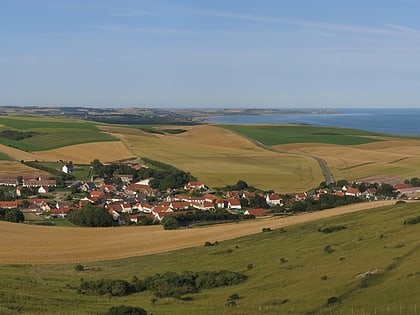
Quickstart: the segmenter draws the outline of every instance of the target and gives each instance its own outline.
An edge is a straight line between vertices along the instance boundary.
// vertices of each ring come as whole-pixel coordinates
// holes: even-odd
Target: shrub
[[[408,218],[408,219],[404,221],[404,225],[411,225],[420,223],[420,216],[416,216],[418,217],[414,217]]]
[[[327,253],[331,253],[335,251],[334,250],[331,246],[332,245],[328,245],[324,247],[324,251]]]
[[[267,232],[271,232],[273,230],[270,228],[263,228],[262,231],[263,233]]]
[[[323,228],[319,228],[318,231],[319,232],[328,234],[329,233],[337,232],[343,230],[347,229],[348,228],[344,225],[339,225],[337,226],[331,226]]]
[[[79,264],[77,265],[76,265],[74,269],[77,271],[84,271],[84,266],[80,264]]]
[[[140,307],[135,307],[122,305],[117,307],[112,307],[104,314],[107,315],[147,315],[147,311]]]
[[[336,303],[340,300],[335,296],[333,296],[327,299],[327,304],[331,304]]]

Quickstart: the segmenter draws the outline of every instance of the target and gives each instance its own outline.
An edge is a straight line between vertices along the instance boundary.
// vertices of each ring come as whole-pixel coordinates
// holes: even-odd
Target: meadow
[[[102,314],[110,307],[121,305],[139,306],[154,314],[349,314],[416,314],[419,301],[420,283],[420,271],[418,263],[420,256],[420,244],[418,238],[420,224],[404,225],[406,219],[420,215],[420,203],[410,203],[377,208],[281,228],[266,232],[259,231],[252,235],[223,241],[221,235],[217,246],[201,246],[140,257],[105,261],[83,262],[83,254],[77,254],[83,267],[83,271],[76,270],[76,262],[68,264],[4,264],[0,266],[0,314],[55,314],[59,310],[61,314]],[[129,281],[135,276],[141,279],[155,273],[212,270],[223,270],[244,273],[248,278],[244,283],[222,288],[203,290],[184,299],[165,298],[153,300],[153,293],[148,291],[123,297],[110,296],[82,295],[75,290],[82,281],[105,279],[123,279]],[[228,298],[234,294],[238,296],[235,307],[226,306]],[[147,233],[139,232],[138,237],[132,238],[132,242],[142,242]],[[51,253],[60,248],[60,244],[50,247]],[[49,227],[36,227],[39,231],[52,229]],[[186,230],[171,231],[173,236]],[[332,233],[321,233],[329,229]],[[271,227],[268,220],[265,227]],[[108,244],[104,240],[103,249]],[[38,247],[46,246],[40,242]]]
[[[99,131],[95,123],[79,120],[71,120],[73,119],[27,116],[0,116],[1,130],[9,130],[32,131],[39,133],[22,140],[16,140],[0,137],[0,144],[17,148],[26,151],[40,151],[53,149],[71,145],[93,142],[112,141],[116,141],[117,139],[108,134]]]

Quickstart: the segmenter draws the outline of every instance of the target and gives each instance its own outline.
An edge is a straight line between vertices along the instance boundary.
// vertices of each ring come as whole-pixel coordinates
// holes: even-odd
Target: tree
[[[4,216],[4,220],[6,221],[13,222],[17,223],[24,222],[25,218],[23,213],[17,209],[8,209],[10,210],[6,210],[6,212]]]
[[[392,185],[384,183],[383,185],[382,183],[378,189],[378,193],[384,196],[386,196],[391,197],[395,195],[394,189]]]
[[[243,190],[248,188],[248,184],[244,181],[243,180],[239,180],[236,185],[237,189],[239,190]]]
[[[163,218],[161,222],[165,230],[176,230],[179,226],[179,224],[175,217],[168,215]]]
[[[92,204],[86,204],[82,209],[70,211],[67,216],[67,220],[77,225],[87,226],[92,227],[106,227],[114,225],[114,221],[112,215],[109,214],[105,208],[91,205]]]

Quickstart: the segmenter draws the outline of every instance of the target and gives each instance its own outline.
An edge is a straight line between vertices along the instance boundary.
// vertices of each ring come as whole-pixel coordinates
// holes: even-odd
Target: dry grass
[[[76,163],[84,164],[92,162],[94,159],[98,159],[102,161],[110,161],[126,159],[134,156],[130,149],[122,142],[118,141],[112,142],[102,142],[82,144],[69,146],[52,150],[35,152],[31,153],[6,146],[0,145],[0,150],[14,159],[19,161],[22,160],[28,161],[32,160],[47,161],[58,161],[56,160],[72,161]]]
[[[326,144],[293,144],[276,146],[276,149],[291,152],[318,156],[326,160],[331,171],[336,179],[344,179],[351,180],[370,176],[383,175],[395,176],[403,178],[418,177],[418,166],[420,163],[420,141],[414,140],[389,140],[384,141],[354,146],[324,145]]]
[[[168,231],[163,230],[161,226],[138,227],[102,228],[74,228],[52,227],[18,224],[14,223],[0,222],[3,240],[0,244],[0,264],[20,263],[29,264],[48,264],[57,263],[61,264],[105,260],[146,255],[202,245],[207,241],[221,241],[261,232],[262,228],[267,227],[274,229],[296,224],[387,205],[391,205],[395,201],[383,201],[358,204],[284,218],[274,217],[239,223],[218,225],[209,227]]]
[[[284,192],[302,191],[317,185],[324,179],[316,161],[308,157],[294,154],[287,154],[266,150],[257,146],[253,143],[225,129],[207,125],[191,127],[189,131],[181,134],[169,135],[150,134],[145,132],[119,129],[113,135],[123,140],[135,155],[156,160],[173,165],[178,168],[189,172],[211,187],[233,184],[241,179],[256,187],[263,189],[273,189]]]
[[[0,161],[0,176],[20,176],[18,175],[25,176],[43,176],[48,177],[52,175],[48,173],[40,170],[34,169],[16,161]]]

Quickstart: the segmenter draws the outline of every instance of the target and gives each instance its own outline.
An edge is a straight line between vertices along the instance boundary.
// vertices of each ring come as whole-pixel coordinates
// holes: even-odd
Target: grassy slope
[[[420,225],[403,226],[404,219],[420,214],[419,204],[406,204],[377,209],[286,228],[284,233],[278,230],[223,242],[218,246],[193,248],[174,252],[135,258],[86,264],[87,270],[83,272],[75,272],[74,265],[0,265],[0,311],[11,314],[15,310],[23,313],[40,314],[54,314],[59,308],[62,314],[79,314],[104,311],[109,307],[123,304],[142,307],[154,314],[293,314],[331,314],[372,313],[387,314],[399,314],[400,306],[403,314],[414,314],[420,288],[420,269],[418,263],[420,256],[420,244],[418,238]],[[135,275],[141,278],[147,275],[165,271],[204,270],[218,270],[222,269],[243,272],[250,278],[243,284],[230,287],[203,291],[193,297],[193,301],[185,302],[165,298],[153,305],[150,301],[152,294],[148,292],[120,298],[114,297],[80,296],[68,286],[76,286],[82,279],[96,279],[109,278],[130,280]],[[347,225],[346,230],[329,234],[318,233],[318,228],[332,225]],[[241,295],[238,308],[226,308],[226,298],[234,293]],[[380,274],[364,281],[355,276],[370,270],[379,270]],[[326,306],[327,298],[337,296],[341,302]],[[324,249],[328,244],[335,250],[327,254]],[[254,264],[255,268],[247,270],[248,264]]]
[[[0,137],[0,143],[8,146],[12,146],[27,151],[37,151],[48,150],[61,147],[77,144],[93,142],[110,141],[116,141],[117,139],[107,134],[100,132],[94,123],[83,121],[60,118],[19,116],[1,116],[0,121],[3,130],[12,129],[28,131],[35,131],[41,134],[23,140],[17,141]]]

